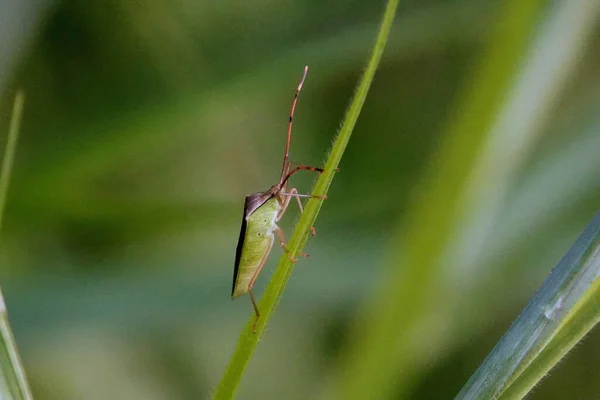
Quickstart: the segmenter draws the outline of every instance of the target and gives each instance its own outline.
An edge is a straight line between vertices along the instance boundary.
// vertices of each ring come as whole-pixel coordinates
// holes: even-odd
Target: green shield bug
[[[248,195],[245,199],[241,229],[236,251],[233,280],[232,299],[248,293],[253,306],[256,317],[254,329],[260,315],[252,290],[258,276],[265,263],[274,242],[276,233],[281,245],[292,261],[296,262],[287,249],[283,231],[275,224],[281,219],[287,208],[292,197],[296,197],[301,213],[303,209],[300,197],[316,197],[309,195],[299,194],[295,188],[287,189],[288,180],[295,173],[301,170],[308,170],[322,173],[324,169],[302,165],[298,165],[290,170],[292,162],[288,161],[293,118],[297,100],[307,74],[308,69],[306,65],[301,80],[296,90],[292,105],[288,123],[288,129],[285,153],[279,182],[266,191]],[[311,234],[315,235],[314,227]],[[326,197],[317,197],[321,199]]]

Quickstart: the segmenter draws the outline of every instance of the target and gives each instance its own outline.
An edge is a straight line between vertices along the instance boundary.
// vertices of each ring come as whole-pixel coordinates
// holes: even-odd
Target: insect
[[[289,150],[294,112],[299,94],[301,90],[309,68],[306,66],[294,97],[289,118],[286,148],[279,182],[266,191],[248,195],[245,199],[241,229],[236,251],[233,280],[232,299],[248,293],[253,306],[256,317],[253,328],[253,332],[260,315],[252,290],[271,250],[277,233],[280,244],[293,262],[297,261],[290,253],[286,246],[286,241],[283,231],[276,224],[282,217],[286,210],[292,197],[295,197],[301,212],[303,211],[301,197],[307,198],[314,197],[321,199],[326,199],[324,197],[301,194],[294,188],[287,189],[288,180],[292,175],[301,170],[308,170],[323,173],[323,169],[299,164],[290,170],[293,163],[289,161]],[[313,236],[315,235],[315,229],[311,227]],[[305,253],[300,254],[307,257]]]

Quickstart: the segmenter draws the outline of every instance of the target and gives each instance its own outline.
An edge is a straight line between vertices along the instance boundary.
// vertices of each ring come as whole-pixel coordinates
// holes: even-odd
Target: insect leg
[[[287,242],[286,242],[283,230],[277,226],[276,225],[275,231],[276,231],[280,241],[280,245],[281,245],[284,251],[288,256],[291,261],[295,263],[297,262],[297,259],[292,256],[290,252],[287,248],[286,246]],[[301,251],[300,255],[306,258],[308,258],[309,255]]]
[[[307,170],[321,173],[325,171],[321,168],[304,165],[298,165],[284,176],[280,182],[280,187],[285,187],[287,180],[295,173],[301,170]]]
[[[248,291],[255,313],[256,317],[255,321],[253,325],[253,333],[256,333],[256,325],[260,316],[260,314],[253,294],[252,289],[262,269],[265,264],[273,243],[272,239],[269,249],[265,253],[261,261],[248,285]]]
[[[302,195],[298,194],[298,192],[296,188],[291,188],[289,192],[287,193],[279,193],[282,194],[288,195],[288,199],[291,199],[292,196],[296,198],[300,210],[302,214],[303,212],[303,208],[302,203],[300,199],[300,197],[306,197],[304,196],[313,197],[315,196],[307,195]],[[313,237],[316,236],[316,231],[314,227],[315,226],[311,226],[311,232]]]
[[[277,199],[281,205],[281,208],[276,217],[275,221],[277,222],[281,219],[287,208],[291,199],[292,198],[288,196],[286,199],[282,200],[280,196],[277,196]],[[282,195],[282,192],[278,193]]]
[[[251,302],[253,306],[256,317],[253,326],[253,333],[256,333],[256,325],[260,316],[260,315],[255,299],[251,288],[250,290],[249,288],[248,292]]]
[[[303,194],[294,193],[296,194],[289,192],[280,192],[279,195],[284,196],[290,197],[305,198],[314,198],[322,200],[326,200],[327,196],[325,195],[321,196],[317,195]]]

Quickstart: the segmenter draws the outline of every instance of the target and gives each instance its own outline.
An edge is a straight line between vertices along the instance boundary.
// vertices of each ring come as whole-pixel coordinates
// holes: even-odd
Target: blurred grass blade
[[[463,202],[472,189],[471,180],[484,152],[502,109],[509,95],[530,48],[533,36],[546,2],[541,0],[531,1],[512,0],[498,3],[497,19],[492,26],[489,44],[477,65],[472,79],[459,100],[437,152],[433,153],[432,162],[410,204],[403,227],[391,242],[392,250],[380,285],[374,289],[374,299],[361,310],[345,356],[342,360],[342,372],[337,378],[335,393],[326,393],[324,398],[362,399],[369,398],[400,398],[406,392],[416,365],[427,361],[415,359],[415,354],[431,354],[436,343],[435,337],[439,315],[446,315],[453,300],[445,295],[448,291],[441,283],[447,271],[443,258],[463,222],[464,216]]]
[[[1,291],[0,292],[0,361],[1,375],[0,398],[10,400],[32,399],[29,387],[26,379],[25,372],[18,353],[16,344],[8,320],[7,311]],[[22,92],[18,92],[15,99],[2,168],[0,175],[0,232],[1,229],[8,188],[22,115],[24,100],[24,96]]]
[[[11,400],[23,400],[32,398],[25,374],[18,352],[15,340],[8,321],[8,316],[3,296],[0,290],[0,339],[2,342],[0,345],[0,362],[1,374],[0,399]]]
[[[20,130],[24,101],[24,94],[20,90],[15,96],[8,136],[6,144],[4,157],[0,174],[0,231],[2,227],[3,218],[10,179],[15,154],[18,135]]]
[[[238,341],[236,349],[214,394],[214,399],[229,399],[233,397],[270,316],[274,311],[294,268],[287,254],[283,254],[259,304],[261,315],[256,326],[256,335],[252,331],[254,316],[249,319]],[[316,196],[322,196],[326,195],[360,113],[384,50],[391,28],[397,6],[399,0],[389,0],[386,7],[378,35],[370,59],[345,116],[340,131],[335,140],[324,167],[324,172],[320,174],[312,194]],[[319,211],[323,201],[310,198],[300,218],[288,243],[288,249],[295,258],[302,250]]]
[[[574,74],[578,62],[592,35],[599,9],[600,1],[573,0],[553,4],[544,16],[534,40],[503,106],[497,116],[478,162],[474,169],[467,194],[462,202],[463,221],[455,244],[450,245],[453,252],[450,263],[461,269],[459,277],[475,273],[481,266],[480,260],[488,250],[490,237],[495,234],[499,221],[499,216],[512,187],[519,176],[524,164],[529,160],[542,134],[549,115],[553,112],[565,87]]]
[[[470,399],[491,398],[512,399],[524,397],[545,374],[584,336],[600,321],[600,212],[599,212],[548,277],[536,294],[483,363],[459,393],[456,399]]]

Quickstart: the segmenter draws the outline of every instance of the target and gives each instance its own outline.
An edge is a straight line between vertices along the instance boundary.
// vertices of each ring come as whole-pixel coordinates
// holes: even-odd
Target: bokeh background
[[[291,159],[314,166],[322,163],[369,54],[385,4],[381,1],[126,1],[1,0],[0,5],[0,132],[7,132],[14,92],[23,87],[27,98],[1,240],[1,282],[13,328],[36,399],[189,399],[209,396],[232,353],[241,328],[252,312],[249,299],[230,300],[233,264],[244,195],[269,188],[278,178],[291,99],[305,64],[311,67],[297,107]],[[301,260],[240,387],[239,399],[322,399],[334,380],[357,309],[372,296],[398,242],[412,193],[435,152],[460,90],[469,82],[502,2],[495,0],[401,2],[384,58],[317,223],[317,237],[308,241],[309,261]],[[496,168],[515,167],[492,223],[483,225],[467,257],[470,268],[448,268],[443,278],[461,299],[452,325],[427,331],[421,338],[432,350],[425,355],[415,349],[409,379],[404,379],[397,397],[421,399],[452,399],[595,213],[600,199],[600,39],[595,23],[559,90],[541,95],[552,96],[552,111],[537,119],[539,133],[524,156],[501,160]],[[591,398],[600,394],[600,336],[595,331],[533,391],[532,399]],[[276,247],[257,285],[260,294],[281,252]],[[547,1],[536,34],[562,1]],[[297,174],[294,185],[307,193],[314,176]],[[289,234],[298,211],[291,207],[282,224]],[[581,24],[574,18],[566,30]],[[424,320],[436,319],[435,309]]]

